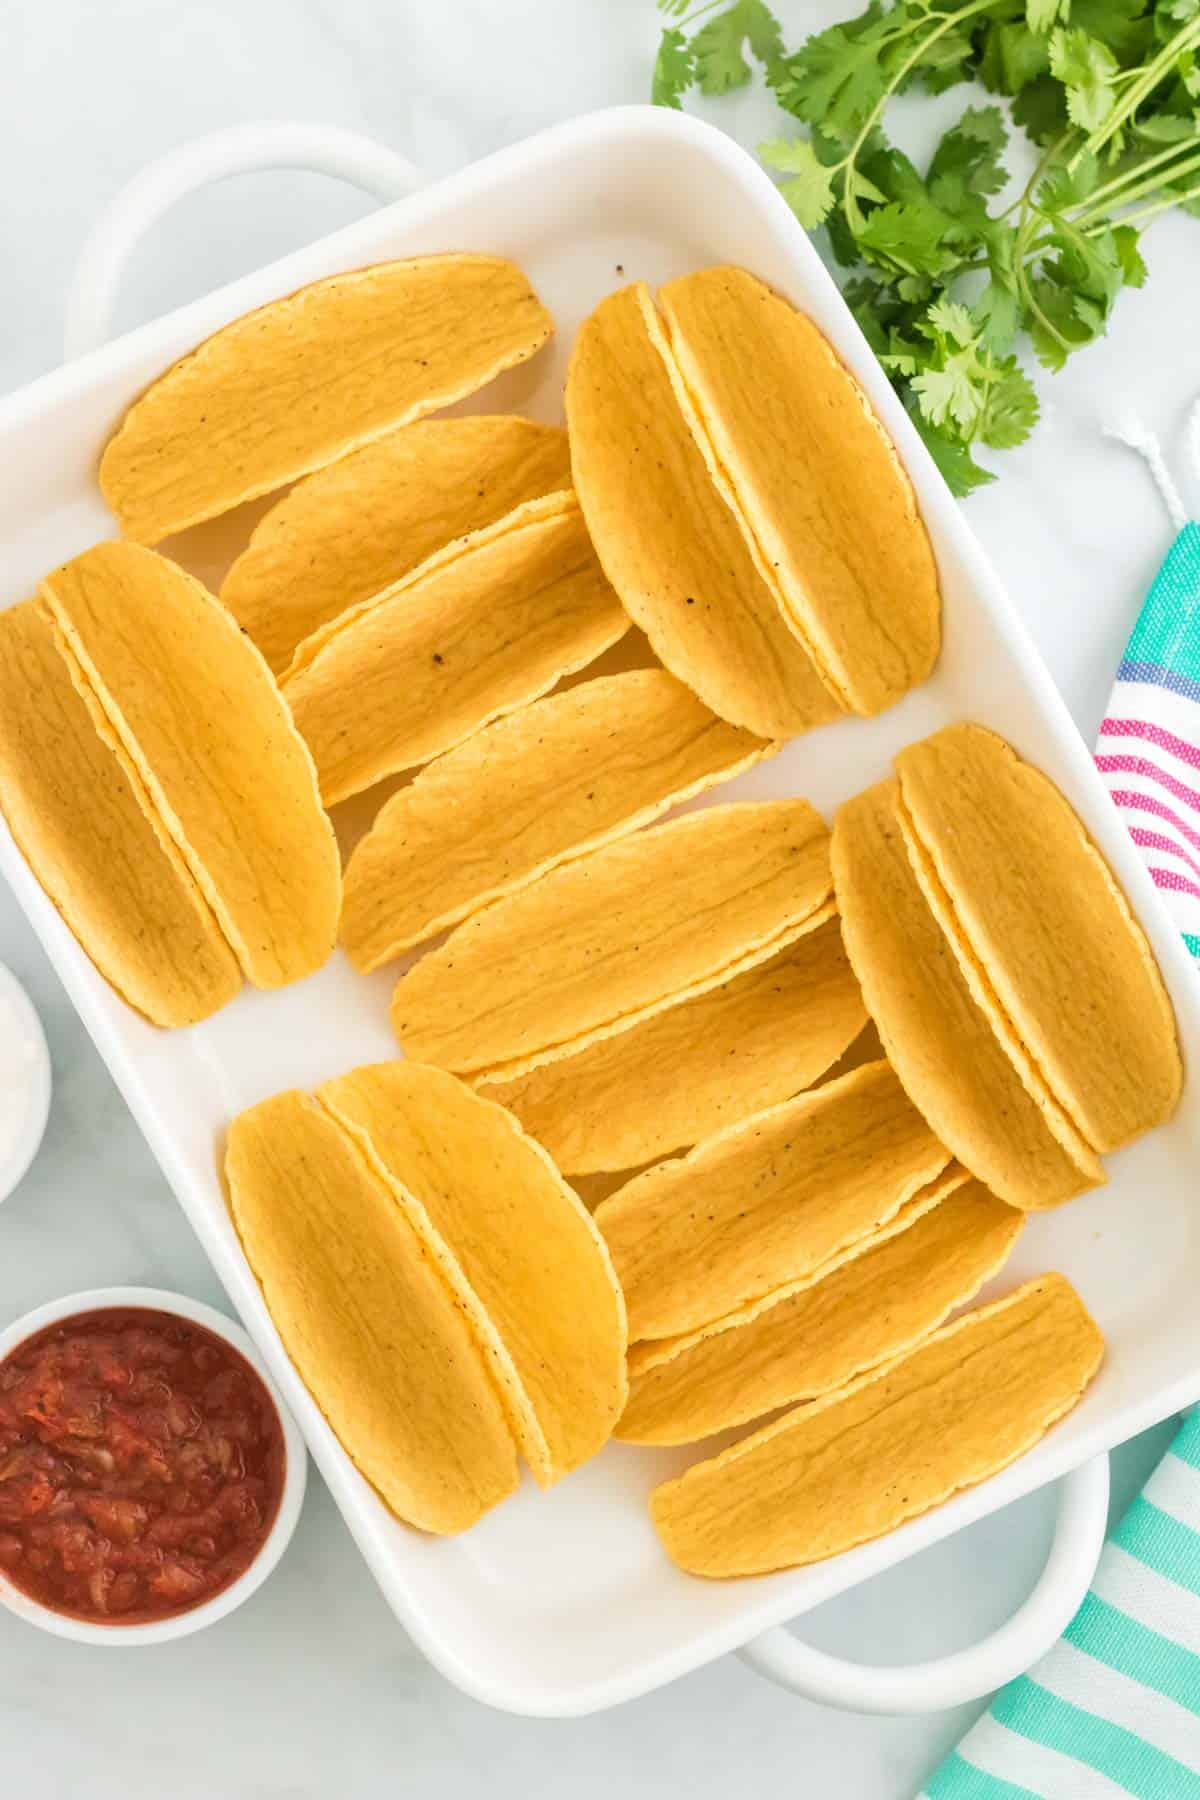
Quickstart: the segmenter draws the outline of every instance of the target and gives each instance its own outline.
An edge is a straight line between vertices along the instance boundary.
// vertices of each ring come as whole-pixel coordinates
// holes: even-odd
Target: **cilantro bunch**
[[[760,145],[762,162],[782,175],[781,192],[805,228],[825,227],[832,256],[845,271],[844,294],[955,494],[994,479],[971,454],[977,444],[1001,450],[1023,442],[1038,419],[1037,394],[1017,356],[1026,346],[1050,370],[1104,333],[1116,295],[1146,279],[1139,236],[1155,215],[1176,206],[1200,216],[1200,0],[872,0],[865,11],[787,51],[778,21],[763,0],[657,0],[671,22],[664,28],[653,79],[654,102],[676,108],[690,87],[713,96],[747,85],[757,62],[779,105],[808,129]],[[1011,102],[1006,111],[1040,151],[1036,169],[1016,199],[1001,207],[1009,127],[998,105],[969,106],[941,139],[924,174],[886,138],[883,123],[891,96],[917,86],[935,94],[963,81],[975,81]]]

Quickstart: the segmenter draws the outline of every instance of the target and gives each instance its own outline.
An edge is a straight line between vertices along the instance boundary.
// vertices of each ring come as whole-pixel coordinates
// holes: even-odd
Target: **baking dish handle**
[[[1044,1569],[1032,1593],[1011,1619],[980,1643],[950,1656],[905,1667],[871,1666],[835,1658],[802,1643],[785,1625],[768,1629],[737,1652],[752,1669],[797,1694],[844,1710],[882,1714],[915,1714],[941,1710],[978,1699],[1027,1670],[1052,1647],[1078,1609],[1090,1585],[1105,1538],[1109,1495],[1109,1463],[1103,1453],[1066,1476],[1060,1486],[1055,1535]]]
[[[68,361],[97,347],[110,339],[116,294],[130,257],[145,233],[179,200],[195,190],[226,177],[270,169],[293,168],[328,175],[364,189],[384,202],[400,199],[421,186],[425,178],[408,159],[352,131],[322,125],[266,121],[223,130],[182,145],[146,167],[124,187],[94,225],[82,251],[68,297],[64,330],[64,356]]]

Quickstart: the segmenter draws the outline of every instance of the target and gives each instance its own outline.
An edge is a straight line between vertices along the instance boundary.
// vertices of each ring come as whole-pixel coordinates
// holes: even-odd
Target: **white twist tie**
[[[1174,529],[1178,532],[1189,522],[1189,515],[1179,491],[1169,471],[1159,438],[1143,422],[1136,414],[1127,413],[1105,424],[1103,428],[1106,436],[1125,445],[1143,458],[1148,468]],[[1200,396],[1189,410],[1185,428],[1185,452],[1189,473],[1200,481]]]

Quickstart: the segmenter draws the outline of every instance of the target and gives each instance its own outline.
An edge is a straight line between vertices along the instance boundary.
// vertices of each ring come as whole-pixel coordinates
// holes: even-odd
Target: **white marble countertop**
[[[427,1667],[385,1607],[316,1477],[294,1545],[280,1570],[250,1604],[215,1630],[158,1651],[109,1656],[43,1636],[0,1613],[0,1761],[8,1789],[54,1800],[267,1799],[486,1791],[496,1800],[557,1788],[579,1800],[621,1792],[723,1797],[740,1786],[849,1800],[905,1800],[969,1720],[971,1709],[927,1719],[858,1719],[792,1700],[729,1659],[612,1715],[558,1724],[495,1715],[458,1694]],[[377,136],[437,176],[573,113],[645,97],[657,29],[650,0],[207,0],[201,5],[172,0],[9,0],[0,68],[0,232],[6,273],[0,296],[0,392],[24,383],[57,362],[65,288],[88,225],[121,183],[157,154],[203,131],[267,116],[337,123]],[[1123,298],[1109,339],[1042,386],[1044,421],[1029,445],[1002,458],[1003,480],[968,503],[971,520],[996,561],[1086,736],[1093,736],[1122,643],[1168,534],[1141,467],[1100,438],[1101,416],[1131,403],[1173,446],[1189,396],[1200,389],[1200,341],[1195,330],[1200,224],[1165,221],[1148,242],[1149,286]],[[26,983],[47,1024],[57,1081],[49,1132],[36,1166],[0,1214],[0,1322],[70,1289],[120,1281],[168,1286],[222,1304],[214,1276],[13,900],[0,892],[0,955]],[[1031,1586],[1048,1540],[1052,1498],[1040,1494],[811,1615],[805,1634],[828,1649],[874,1661],[912,1661],[970,1643],[1009,1614]],[[133,324],[357,216],[367,202],[317,178],[272,175],[243,180],[186,201],[141,251],[122,300],[122,324]],[[1123,1505],[1166,1443],[1165,1426],[1124,1447],[1115,1458],[1115,1500]],[[765,101],[737,97],[709,114],[752,145],[772,121]],[[848,10],[841,0],[777,0],[792,37]],[[935,103],[948,116],[963,102],[959,89]]]

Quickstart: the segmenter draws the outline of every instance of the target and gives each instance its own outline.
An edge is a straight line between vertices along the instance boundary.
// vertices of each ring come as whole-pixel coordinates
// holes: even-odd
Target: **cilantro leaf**
[[[895,282],[895,290],[899,299],[908,305],[922,305],[932,299],[934,292],[934,278],[928,273],[902,275]]]
[[[910,159],[894,147],[883,144],[860,159],[857,174],[866,177],[883,200],[901,203],[911,208],[913,219],[927,222],[929,229],[943,234],[947,242],[963,253],[983,237],[988,225],[986,209],[979,197],[965,192],[963,182],[954,179],[954,151],[948,152],[944,161],[942,191],[947,203],[935,196]]]
[[[1153,13],[1147,9],[1146,0],[1071,0],[1069,23],[1109,46],[1122,59],[1139,59],[1150,50],[1153,31]],[[1160,11],[1164,0],[1159,0]]]
[[[780,105],[841,143],[850,142],[888,91],[889,73],[877,9],[872,8],[861,31],[855,33],[843,25],[834,25],[810,37],[803,47],[779,65],[773,83]]]
[[[779,190],[802,225],[811,230],[824,221],[834,205],[834,170],[821,163],[811,141],[799,138],[775,138],[762,143],[758,150],[759,158],[770,167],[790,175],[791,179],[780,184]]]
[[[943,366],[929,368],[912,377],[912,388],[918,396],[921,412],[934,425],[942,428],[952,424],[966,440],[970,442],[981,408],[981,398],[971,378],[968,359],[961,351],[951,356]]]
[[[970,347],[974,342],[976,333],[969,309],[964,305],[946,300],[940,300],[929,307],[926,317],[925,326],[927,334],[936,339],[944,338],[960,347]]]
[[[857,268],[862,262],[862,257],[857,240],[842,207],[835,207],[824,221],[831,253],[838,264],[847,269]]]
[[[745,33],[751,49],[757,60],[765,66],[771,64],[782,56],[783,50],[781,27],[778,20],[763,0],[743,0],[743,12],[745,20]]]
[[[1098,303],[1082,293],[1076,293],[1073,298],[1072,307],[1072,315],[1077,324],[1082,327],[1078,340],[1078,346],[1081,347],[1104,333],[1106,326],[1106,310]]]
[[[926,91],[936,94],[973,77],[975,61],[975,43],[968,25],[934,37],[918,57],[911,74],[901,86],[900,91],[912,81],[918,81]]]
[[[969,444],[977,438],[995,448],[1009,448],[1024,440],[1037,420],[1038,406],[1035,391],[1013,355],[997,358],[983,340],[976,315],[963,304],[942,299],[930,305],[918,326],[929,346],[914,373],[910,357],[897,370],[909,377],[909,386],[916,399],[919,415],[938,431],[953,433]]]
[[[653,104],[680,110],[682,95],[695,81],[695,64],[692,50],[682,31],[677,28],[666,28],[662,33],[653,72],[651,94]]]
[[[922,368],[922,360],[920,352],[900,339],[889,340],[890,347],[886,347],[879,352],[879,359],[887,370],[893,374],[908,378],[914,377]]]
[[[1043,35],[1050,31],[1052,27],[1069,16],[1071,9],[1071,0],[1026,0],[1026,15],[1029,27],[1032,32]]]
[[[1021,88],[1013,101],[1012,114],[1014,122],[1022,127],[1036,144],[1043,145],[1050,143],[1065,131],[1069,123],[1064,91],[1060,83],[1048,73],[1036,78]]]
[[[1045,272],[1062,285],[1103,309],[1105,316],[1123,281],[1121,260],[1110,230],[1086,234],[1063,217],[1055,221],[1049,236],[1050,245],[1059,253],[1046,267]]]
[[[1070,121],[1086,132],[1096,131],[1109,116],[1115,104],[1113,80],[1119,69],[1116,57],[1107,46],[1080,29],[1065,29],[1060,27],[1053,31],[1050,41],[1051,74],[1066,88],[1066,109]]]
[[[925,202],[929,199],[925,184],[912,161],[900,150],[888,144],[881,142],[868,148],[865,154],[860,156],[858,166],[886,200],[901,202]]]
[[[1005,352],[1014,341],[1021,325],[1021,312],[1019,300],[1012,288],[992,278],[985,287],[972,309],[979,326],[981,341],[994,351]]]
[[[1068,289],[1049,277],[1037,277],[1030,282],[1032,309],[1029,330],[1035,354],[1042,365],[1054,371],[1062,370],[1070,354],[1090,340],[1095,333],[1087,329],[1076,315],[1075,298]]]
[[[976,326],[967,307],[941,299],[930,306],[920,327],[932,344],[924,366],[911,379],[911,388],[917,396],[921,414],[936,428],[956,427],[967,442],[974,437],[984,414],[989,384],[990,362],[986,352],[981,352]]]
[[[973,459],[968,448],[948,433],[933,426],[921,412],[915,398],[905,395],[906,404],[915,425],[939,471],[956,497],[964,498],[977,488],[995,481],[995,474],[980,467]]]
[[[993,352],[1003,354],[1011,348],[1021,325],[1021,309],[1016,290],[1014,262],[1016,233],[1014,227],[995,223],[990,227],[987,243],[989,278],[972,309],[983,343]]]
[[[1016,96],[1031,82],[1049,70],[1049,45],[1044,36],[1034,32],[1024,20],[995,22],[987,27],[979,69],[980,78],[991,91]]]
[[[1133,226],[1119,225],[1114,227],[1111,235],[1122,270],[1124,285],[1138,289],[1144,285],[1148,271],[1140,250],[1138,232]]]
[[[935,275],[946,271],[958,261],[957,253],[945,243],[946,231],[951,222],[940,210],[926,201],[890,202],[871,211],[856,235],[860,250],[871,259],[899,272]]]
[[[734,0],[734,4],[701,27],[691,41],[700,91],[707,96],[717,96],[744,86],[751,80],[751,69],[745,54],[746,43],[758,61],[771,66],[782,54],[782,38],[779,23],[763,0]]]
[[[881,357],[891,346],[892,335],[890,324],[895,308],[888,285],[879,281],[870,271],[865,271],[847,282],[842,294],[873,352]]]
[[[1194,138],[1200,145],[1200,131],[1195,117],[1166,112],[1159,112],[1140,119],[1135,124],[1135,135],[1145,143],[1162,145],[1184,141]]]
[[[950,211],[960,211],[969,196],[984,196],[996,193],[1004,186],[1006,176],[1001,158],[1007,144],[1007,132],[1000,110],[995,105],[981,108],[967,107],[956,124],[944,133],[931,159],[927,179],[930,196],[936,203]]]
[[[990,108],[965,114],[965,129],[948,132],[930,168],[936,178],[926,184],[908,157],[894,147],[882,145],[859,159],[855,179],[865,177],[887,204],[873,208],[855,228],[859,249],[865,258],[897,274],[931,276],[948,273],[973,249],[983,244],[992,226],[983,196],[970,191],[970,183],[980,178],[987,186],[995,177],[993,150],[1001,123]]]
[[[1085,150],[1074,162],[1053,170],[1037,189],[1036,202],[1040,209],[1049,213],[1059,213],[1080,205],[1090,197],[1099,180],[1099,164],[1095,154]]]
[[[1013,448],[1026,440],[1039,418],[1039,405],[1036,392],[1028,377],[1017,363],[1015,357],[1008,357],[994,366],[994,378],[989,388],[980,434],[981,440],[990,447],[998,449]]]

